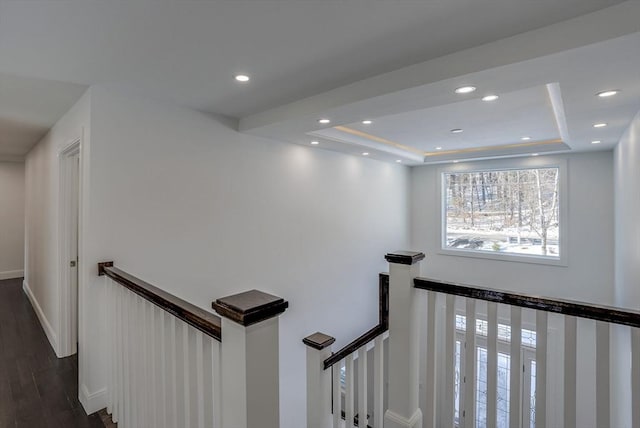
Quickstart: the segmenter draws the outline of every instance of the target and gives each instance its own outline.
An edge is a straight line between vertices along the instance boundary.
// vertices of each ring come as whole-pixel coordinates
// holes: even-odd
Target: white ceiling
[[[0,160],[8,160],[21,159],[32,146],[36,142],[49,130],[61,116],[69,110],[86,89],[86,86],[70,83],[30,78],[0,73]]]
[[[484,102],[480,99],[485,93],[463,96],[456,102],[376,118],[373,124],[367,125],[357,122],[345,125],[348,129],[353,129],[428,152],[435,152],[439,146],[442,150],[459,150],[468,148],[520,143],[522,136],[528,136],[534,141],[547,141],[561,138],[546,85],[500,94],[498,101]],[[463,133],[450,133],[454,129],[462,129]]]
[[[0,1],[0,85],[6,75],[32,79],[34,86],[50,80],[55,94],[48,97],[17,85],[23,92],[0,100],[0,152],[23,153],[38,139],[34,137],[57,119],[84,87],[95,84],[118,86],[199,110],[241,118],[293,101],[406,66],[552,24],[621,3],[617,0],[538,0],[534,1],[488,0],[408,1],[333,0],[191,1],[170,2],[161,1],[112,2],[79,0],[67,1]],[[50,105],[52,113],[38,123],[28,112],[12,111],[16,98],[25,105]],[[236,72],[250,73],[252,80],[248,85],[238,85],[232,78]],[[60,95],[61,82],[72,83]],[[6,123],[24,125],[11,128]]]
[[[321,142],[316,148],[327,148],[357,155],[367,152],[371,158],[388,161],[399,159],[411,165],[446,161],[561,151],[611,150],[618,141],[640,108],[640,2],[631,2],[575,19],[400,69],[244,118],[240,122],[240,130],[259,135],[309,146],[311,139]],[[479,89],[465,96],[454,93],[454,89],[463,85],[473,85]],[[598,98],[595,93],[608,89],[620,89],[620,94],[610,98]],[[481,102],[480,97],[495,93],[501,97],[492,103]],[[316,120],[323,117],[330,118],[332,124],[322,125]],[[607,128],[594,129],[592,124],[606,121]],[[463,134],[449,134],[452,128],[464,128]],[[365,127],[358,122],[369,118],[375,122]],[[521,142],[521,136],[531,136],[532,142]],[[601,144],[590,144],[598,139]]]

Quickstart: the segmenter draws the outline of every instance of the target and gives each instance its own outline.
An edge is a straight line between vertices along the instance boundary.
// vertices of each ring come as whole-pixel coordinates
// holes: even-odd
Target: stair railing
[[[387,315],[384,330],[388,330],[388,340],[381,336],[383,329],[377,326],[335,354],[330,351],[335,338],[318,332],[304,339],[307,346],[307,428],[317,428],[366,426],[374,428],[417,428],[534,427],[538,428],[591,426],[601,428],[612,427],[611,400],[611,370],[628,370],[629,380],[625,388],[631,397],[629,415],[622,415],[634,428],[640,424],[640,312],[574,301],[545,298],[447,282],[420,277],[419,262],[425,257],[423,253],[399,251],[385,255],[389,265],[389,276],[381,275],[387,283]],[[578,361],[585,367],[593,366],[595,401],[587,403],[578,403],[580,379],[577,372]],[[628,348],[624,351],[610,346],[612,326],[616,326]],[[615,367],[612,363],[616,352],[628,352],[631,356],[629,367]],[[595,340],[595,348],[583,353],[591,338]],[[373,370],[369,369],[369,348],[373,349]],[[579,413],[579,404],[590,413],[585,423],[585,415]],[[550,398],[559,390],[564,391],[560,397]]]
[[[362,421],[364,426],[382,427],[384,412],[385,366],[384,359],[385,343],[388,338],[389,314],[389,274],[382,272],[379,276],[379,317],[377,325],[336,352],[331,352],[335,338],[326,334],[318,332],[302,339],[307,346],[307,427],[320,427],[341,426],[343,418],[347,426],[359,426]]]
[[[226,427],[243,428],[279,428],[279,355],[278,318],[289,305],[281,298],[255,290],[215,300],[212,305],[219,316],[194,305],[113,266],[113,261],[98,264],[98,274],[105,277],[108,324],[108,411],[119,428],[176,428]]]

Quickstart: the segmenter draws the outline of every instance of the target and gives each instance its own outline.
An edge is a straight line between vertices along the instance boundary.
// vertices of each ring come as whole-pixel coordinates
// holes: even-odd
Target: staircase
[[[441,281],[420,277],[419,265],[425,254],[413,252],[396,252],[385,255],[390,265],[389,274],[380,275],[380,324],[337,352],[332,352],[333,336],[318,332],[302,340],[307,346],[307,428],[354,427],[354,415],[367,415],[367,425],[373,428],[426,428],[445,427],[488,428],[527,427],[602,428],[611,427],[611,375],[614,370],[626,370],[630,378],[626,387],[634,403],[640,403],[640,312],[579,302],[545,298]],[[620,351],[630,353],[630,367],[618,367],[611,364]],[[633,427],[640,426],[640,406],[634,405],[627,416]],[[613,334],[623,346],[612,346]],[[580,400],[591,393],[594,399]]]

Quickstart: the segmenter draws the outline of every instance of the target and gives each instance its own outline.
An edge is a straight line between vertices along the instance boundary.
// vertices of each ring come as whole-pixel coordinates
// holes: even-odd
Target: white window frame
[[[524,158],[506,159],[450,164],[437,169],[437,184],[439,200],[440,238],[438,254],[453,256],[467,257],[516,262],[561,266],[568,266],[568,207],[567,160],[563,159],[543,157],[530,157]],[[446,193],[443,188],[444,184],[444,174],[455,173],[465,173],[485,171],[494,171],[536,169],[543,168],[558,168],[558,174],[559,243],[560,249],[560,257],[544,256],[509,253],[509,254],[458,248],[447,248],[446,243]]]

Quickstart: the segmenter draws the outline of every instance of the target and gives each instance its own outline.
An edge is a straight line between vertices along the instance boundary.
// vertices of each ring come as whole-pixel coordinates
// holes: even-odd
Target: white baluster
[[[546,428],[547,418],[547,356],[548,316],[547,312],[537,310],[536,315],[536,401],[535,399],[536,407],[535,411],[536,419],[536,428]]]
[[[187,364],[187,395],[186,393],[188,407],[186,407],[188,413],[187,415],[188,427],[194,428],[198,428],[198,412],[199,414],[198,406],[201,396],[201,389],[199,385],[198,372],[197,351],[198,351],[196,335],[197,330],[192,327],[185,324],[187,327],[187,344],[188,358],[186,358]]]
[[[513,428],[521,427],[522,419],[521,409],[522,381],[521,336],[522,320],[522,311],[520,307],[512,306],[510,318],[511,330],[510,365],[510,405],[509,426]]]
[[[633,403],[640,403],[640,328],[630,328],[631,340],[631,359],[632,363],[631,378],[631,387],[632,392],[631,401]],[[636,404],[637,405],[632,405],[632,426],[636,428],[640,427],[640,406]]]
[[[147,319],[147,329],[145,333],[147,337],[147,354],[149,359],[147,362],[148,389],[147,393],[148,397],[148,423],[156,428],[158,425],[156,421],[157,413],[157,403],[155,399],[155,395],[158,388],[158,384],[156,376],[157,366],[159,357],[155,352],[155,344],[156,340],[155,329],[155,305],[151,303],[148,304]]]
[[[445,327],[445,348],[444,352],[445,360],[445,385],[444,389],[445,393],[444,403],[443,426],[448,428],[454,426],[454,408],[455,392],[454,388],[455,372],[454,368],[455,360],[455,305],[455,295],[446,295],[446,302]]]
[[[113,285],[109,277],[105,277],[105,281],[108,302],[109,340],[109,370],[108,393],[108,399],[107,412],[113,416],[114,410],[114,404],[116,399],[115,388],[115,375],[116,371],[115,366],[117,356],[116,347],[116,342],[117,338],[116,331],[116,297],[115,293],[116,289]]]
[[[195,381],[197,385],[195,399],[193,400],[196,404],[195,407],[197,414],[197,422],[196,426],[199,428],[205,428],[204,416],[205,400],[204,402],[205,388],[205,383],[209,383],[209,381],[206,377],[206,373],[204,365],[205,358],[204,351],[204,334],[198,330],[193,329],[195,336],[195,361],[196,367],[195,374],[196,376]],[[209,401],[206,405],[211,406],[213,402]]]
[[[373,376],[374,382],[374,401],[373,405],[374,423],[373,428],[383,428],[384,414],[384,343],[382,335],[375,338],[374,353],[374,372]]]
[[[423,417],[423,423],[425,428],[436,428],[436,360],[437,356],[436,349],[436,306],[437,294],[432,291],[427,291],[427,303],[426,348],[426,357],[424,360],[426,367],[425,371],[426,375],[425,393],[426,401],[425,411]]]
[[[151,413],[150,408],[150,392],[151,392],[149,372],[153,355],[150,351],[149,341],[151,328],[147,318],[150,311],[150,303],[144,299],[141,299],[141,307],[140,314],[141,318],[140,327],[140,342],[141,352],[139,352],[139,358],[141,361],[141,380],[140,384],[141,394],[141,403],[140,426],[149,426]]]
[[[564,319],[564,408],[564,428],[576,428],[577,420],[576,406],[577,388],[577,374],[576,370],[577,362],[577,318],[570,316],[565,316]]]
[[[475,424],[476,370],[476,366],[475,362],[476,358],[476,303],[474,299],[466,298],[466,317],[465,350],[465,377],[464,390],[465,388],[464,425],[467,428],[473,428]]]
[[[123,296],[124,290],[122,287],[118,287],[117,291],[118,319],[118,329],[117,334],[118,338],[117,343],[117,356],[116,358],[118,367],[117,372],[118,383],[117,387],[118,391],[118,400],[115,411],[113,422],[118,423],[122,426],[120,422],[124,420],[125,380],[124,382],[125,376],[124,370],[125,362],[124,341],[125,337],[124,328],[126,318],[125,314]]]
[[[175,317],[167,315],[165,318],[165,324],[166,340],[165,344],[167,376],[166,387],[166,393],[167,402],[166,409],[167,413],[166,422],[167,427],[170,428],[179,426],[177,416],[177,395],[176,391],[178,381],[177,377],[176,362],[177,347],[178,343],[176,337],[176,321]]]
[[[341,380],[340,378],[342,365],[344,360],[343,360],[333,365],[332,381],[333,391],[333,428],[341,428],[342,399],[341,386]]]
[[[111,322],[109,327],[110,331],[111,340],[110,359],[111,357],[110,366],[109,393],[109,406],[107,410],[113,420],[118,400],[118,393],[117,389],[118,381],[117,382],[118,365],[118,288],[113,285],[111,279],[107,278],[107,286],[109,289],[109,295],[111,303]]]
[[[354,419],[354,373],[353,354],[351,354],[346,357],[345,362],[345,427],[352,427]]]
[[[497,426],[497,376],[498,354],[498,320],[497,316],[498,308],[497,303],[490,302],[487,304],[488,316],[487,349],[487,414],[486,416],[487,426],[492,427]],[[511,370],[515,369],[512,366]]]
[[[131,372],[132,392],[132,427],[137,427],[142,426],[140,419],[141,400],[142,396],[140,388],[141,375],[140,370],[140,352],[139,348],[140,340],[140,305],[138,295],[131,293],[132,306],[131,307],[132,312],[131,317],[132,321],[131,326],[132,331],[131,340],[131,346],[132,368]]]
[[[214,386],[213,365],[213,355],[212,338],[206,335],[202,335],[202,380],[203,378],[201,399],[202,405],[202,413],[203,421],[202,425],[207,428],[210,428],[214,426],[213,418],[214,396],[213,391]]]
[[[367,427],[367,415],[368,411],[367,406],[367,400],[368,386],[367,377],[368,373],[367,364],[367,345],[365,345],[358,350],[358,415],[359,427]]]
[[[113,382],[114,375],[115,347],[114,326],[115,322],[114,315],[115,308],[113,292],[114,291],[109,277],[105,277],[103,282],[106,286],[107,306],[108,345],[109,359],[108,365],[107,402],[107,413],[113,414],[114,391],[113,393],[114,385],[114,380]]]
[[[176,343],[176,356],[175,365],[176,375],[175,392],[176,396],[177,422],[180,427],[186,427],[189,425],[185,421],[185,416],[187,412],[187,408],[185,406],[185,394],[186,396],[185,382],[186,378],[185,373],[185,339],[184,324],[181,320],[177,319],[175,321]]]
[[[221,394],[222,387],[221,366],[221,344],[216,340],[211,340],[213,358],[212,362],[213,376],[213,406],[214,428],[222,428],[222,416],[221,407],[222,403]]]
[[[599,428],[608,428],[610,425],[610,327],[608,322],[597,321],[596,324],[596,423]]]
[[[124,409],[123,428],[128,428],[133,426],[132,421],[132,412],[133,402],[131,386],[132,356],[131,348],[132,338],[132,332],[130,327],[132,319],[131,314],[131,310],[132,302],[129,295],[130,294],[128,290],[124,290],[123,302],[124,304],[125,320],[123,329],[124,333],[123,351],[125,359],[124,376],[123,380],[125,393],[123,403]]]
[[[165,409],[166,403],[165,399],[166,381],[167,375],[165,359],[165,351],[164,310],[154,306],[154,332],[155,340],[153,349],[156,356],[156,362],[154,374],[156,381],[156,388],[154,392],[154,399],[156,406],[155,426],[159,428],[165,428],[166,419],[165,418]]]

